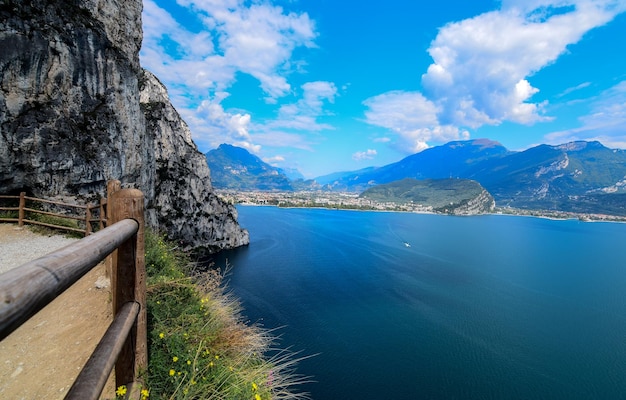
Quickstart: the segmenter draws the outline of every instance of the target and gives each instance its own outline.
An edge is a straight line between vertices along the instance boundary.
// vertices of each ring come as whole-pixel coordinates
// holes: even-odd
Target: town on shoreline
[[[411,203],[380,202],[365,198],[361,198],[356,192],[301,191],[240,191],[229,189],[215,189],[215,191],[222,199],[231,204],[265,206],[273,206],[285,208],[318,208],[348,210],[376,211],[427,213],[436,213],[432,207],[410,202]],[[493,214],[505,215],[530,216],[557,219],[576,219],[583,221],[626,222],[626,216],[622,216],[588,213],[580,213],[552,210],[535,210],[506,207],[500,207],[496,206]]]

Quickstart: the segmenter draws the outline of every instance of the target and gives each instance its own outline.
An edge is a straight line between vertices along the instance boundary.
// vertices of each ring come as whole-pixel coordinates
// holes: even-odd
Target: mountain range
[[[208,165],[211,171],[211,179],[213,186],[218,189],[232,189],[246,191],[254,190],[269,191],[291,191],[295,188],[291,185],[292,180],[285,171],[270,165],[264,162],[258,157],[250,153],[246,149],[226,144],[221,144],[218,148],[210,151],[205,154]],[[298,176],[298,172],[288,171],[291,177]]]
[[[477,139],[465,141],[455,141],[411,155],[395,163],[379,167],[371,167],[356,171],[341,172],[323,176],[308,181],[296,180],[287,180],[280,190],[320,189],[338,191],[362,192],[371,187],[408,178],[421,180],[430,179],[458,178],[476,180],[494,197],[499,208],[508,206],[519,208],[626,215],[626,151],[608,148],[596,141],[579,141],[558,145],[539,145],[523,151],[510,151],[499,143],[488,139]],[[214,177],[217,168],[227,175],[233,169],[229,165],[209,162]],[[255,169],[243,163],[244,157],[240,156],[238,165],[247,167],[246,172],[255,177]],[[273,175],[285,177],[276,167],[267,166]],[[243,168],[238,168],[237,172],[241,175]],[[221,188],[214,179],[215,188]],[[257,175],[262,182],[265,176]],[[256,189],[263,190],[260,184]]]

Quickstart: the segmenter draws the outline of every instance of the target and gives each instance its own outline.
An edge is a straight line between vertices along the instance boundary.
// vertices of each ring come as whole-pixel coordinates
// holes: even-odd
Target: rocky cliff
[[[444,206],[437,209],[434,211],[455,215],[476,215],[488,213],[492,213],[495,209],[495,201],[489,192],[483,189],[476,197],[465,199],[459,202]]]
[[[183,241],[188,247],[202,247],[211,251],[248,244],[248,234],[237,225],[235,208],[218,199],[212,192],[208,166],[192,141],[189,130],[169,102],[166,90],[154,76],[142,70],[138,55],[142,37],[140,0],[68,0],[0,0],[0,193],[26,191],[38,197],[50,198],[71,195],[78,201],[90,201],[104,195],[107,179],[119,179],[123,186],[135,187],[145,192],[149,224],[162,229],[172,238]]]

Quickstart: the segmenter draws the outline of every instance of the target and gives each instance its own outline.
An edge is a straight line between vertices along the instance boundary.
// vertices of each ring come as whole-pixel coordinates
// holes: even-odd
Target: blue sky
[[[309,178],[335,172],[389,164],[424,149],[451,141],[485,137],[498,141],[511,150],[521,150],[540,143],[559,144],[575,140],[599,140],[609,148],[626,148],[626,0],[439,0],[435,2],[408,0],[363,1],[345,0],[282,0],[270,1],[214,0],[144,0],[142,65],[157,75],[167,87],[172,102],[191,128],[195,142],[203,153],[225,143],[243,147],[274,166],[297,169]]]

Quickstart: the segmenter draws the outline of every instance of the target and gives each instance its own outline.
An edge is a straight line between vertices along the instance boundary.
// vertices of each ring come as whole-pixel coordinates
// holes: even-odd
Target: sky
[[[626,0],[446,0],[430,1],[404,0],[367,1],[357,0],[145,0],[142,20],[144,36],[140,57],[142,66],[154,73],[167,87],[171,102],[189,126],[198,149],[204,153],[225,143],[245,148],[271,165],[287,169],[295,168],[308,178],[392,163],[417,152],[455,140],[486,138],[499,142],[510,150],[522,150],[541,143],[560,144],[576,140],[596,140],[613,149],[626,147]]]

